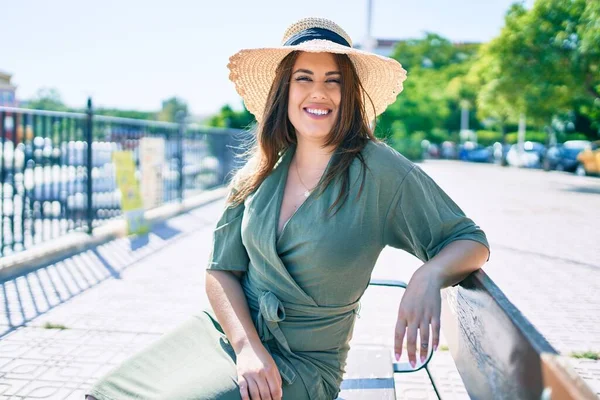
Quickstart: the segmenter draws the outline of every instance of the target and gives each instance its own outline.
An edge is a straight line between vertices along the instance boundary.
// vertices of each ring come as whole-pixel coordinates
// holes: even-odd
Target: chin
[[[304,126],[299,129],[296,129],[297,132],[300,132],[301,136],[305,137],[308,139],[325,139],[330,133],[333,126],[322,126],[324,125],[318,126],[310,125],[308,126]]]
[[[322,141],[326,139],[330,131],[325,131],[321,130],[317,131],[307,131],[305,130],[300,133],[297,131],[299,135],[300,136],[305,139],[314,141],[315,140]]]

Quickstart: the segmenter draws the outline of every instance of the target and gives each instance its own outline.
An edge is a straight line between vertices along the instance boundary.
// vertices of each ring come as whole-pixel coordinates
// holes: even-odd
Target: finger
[[[242,400],[250,400],[247,381],[242,377],[241,376],[238,380],[238,384]]]
[[[429,323],[427,322],[422,322],[419,328],[420,334],[420,359],[421,363],[423,363],[427,357],[428,352],[429,336]]]
[[[416,342],[418,325],[414,324],[410,324],[407,329],[407,349],[409,361],[412,367],[414,368],[416,364]]]
[[[274,376],[278,386],[281,387],[283,384],[282,378],[278,368],[275,365],[273,374]]]
[[[434,351],[437,350],[439,344],[440,332],[440,322],[439,318],[432,318],[431,324],[432,336],[432,347]]]
[[[406,321],[402,319],[398,318],[396,325],[395,332],[395,339],[394,348],[396,360],[397,362],[402,354],[403,341],[405,335],[406,327]]]
[[[248,385],[248,389],[250,396],[251,400],[262,400],[257,382],[253,379],[249,378],[251,379],[247,379]]]
[[[270,395],[273,400],[281,400],[282,398],[282,384],[277,382],[279,381],[275,378],[269,379],[267,381],[269,387]]]
[[[270,392],[269,385],[265,375],[263,375],[258,377],[258,382],[257,382],[260,395],[259,399],[264,400],[272,400],[272,398]]]

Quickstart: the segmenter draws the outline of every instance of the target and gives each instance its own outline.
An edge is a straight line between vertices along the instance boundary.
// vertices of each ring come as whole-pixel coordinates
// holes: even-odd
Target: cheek
[[[330,93],[331,102],[332,101],[336,108],[338,110],[341,102],[342,93],[341,92],[341,88],[337,88],[339,89],[333,90]]]
[[[290,88],[288,99],[288,103],[290,107],[294,107],[297,108],[302,102],[303,98],[303,94],[301,90],[296,85],[292,85]]]

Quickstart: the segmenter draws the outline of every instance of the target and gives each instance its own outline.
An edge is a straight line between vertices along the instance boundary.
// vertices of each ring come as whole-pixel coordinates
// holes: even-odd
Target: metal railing
[[[184,122],[174,123],[111,117],[95,115],[89,99],[86,113],[54,112],[0,106],[0,257],[30,248],[38,244],[75,231],[88,232],[104,222],[121,216],[121,194],[117,186],[112,152],[122,150],[131,150],[136,166],[135,178],[139,181],[153,173],[154,178],[154,195],[149,203],[145,199],[145,208],[152,208],[170,202],[176,202],[207,189],[224,184],[230,171],[236,167],[231,148],[240,145],[236,141],[242,131],[234,129],[210,128],[194,126]],[[149,165],[140,159],[147,154],[139,150],[146,138],[161,138],[159,150],[164,148],[164,161]]]

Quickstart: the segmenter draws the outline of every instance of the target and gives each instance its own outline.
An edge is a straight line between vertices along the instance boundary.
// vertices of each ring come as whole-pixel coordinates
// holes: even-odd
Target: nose
[[[324,82],[316,82],[313,86],[313,90],[311,94],[311,98],[316,99],[327,99],[327,91]]]

